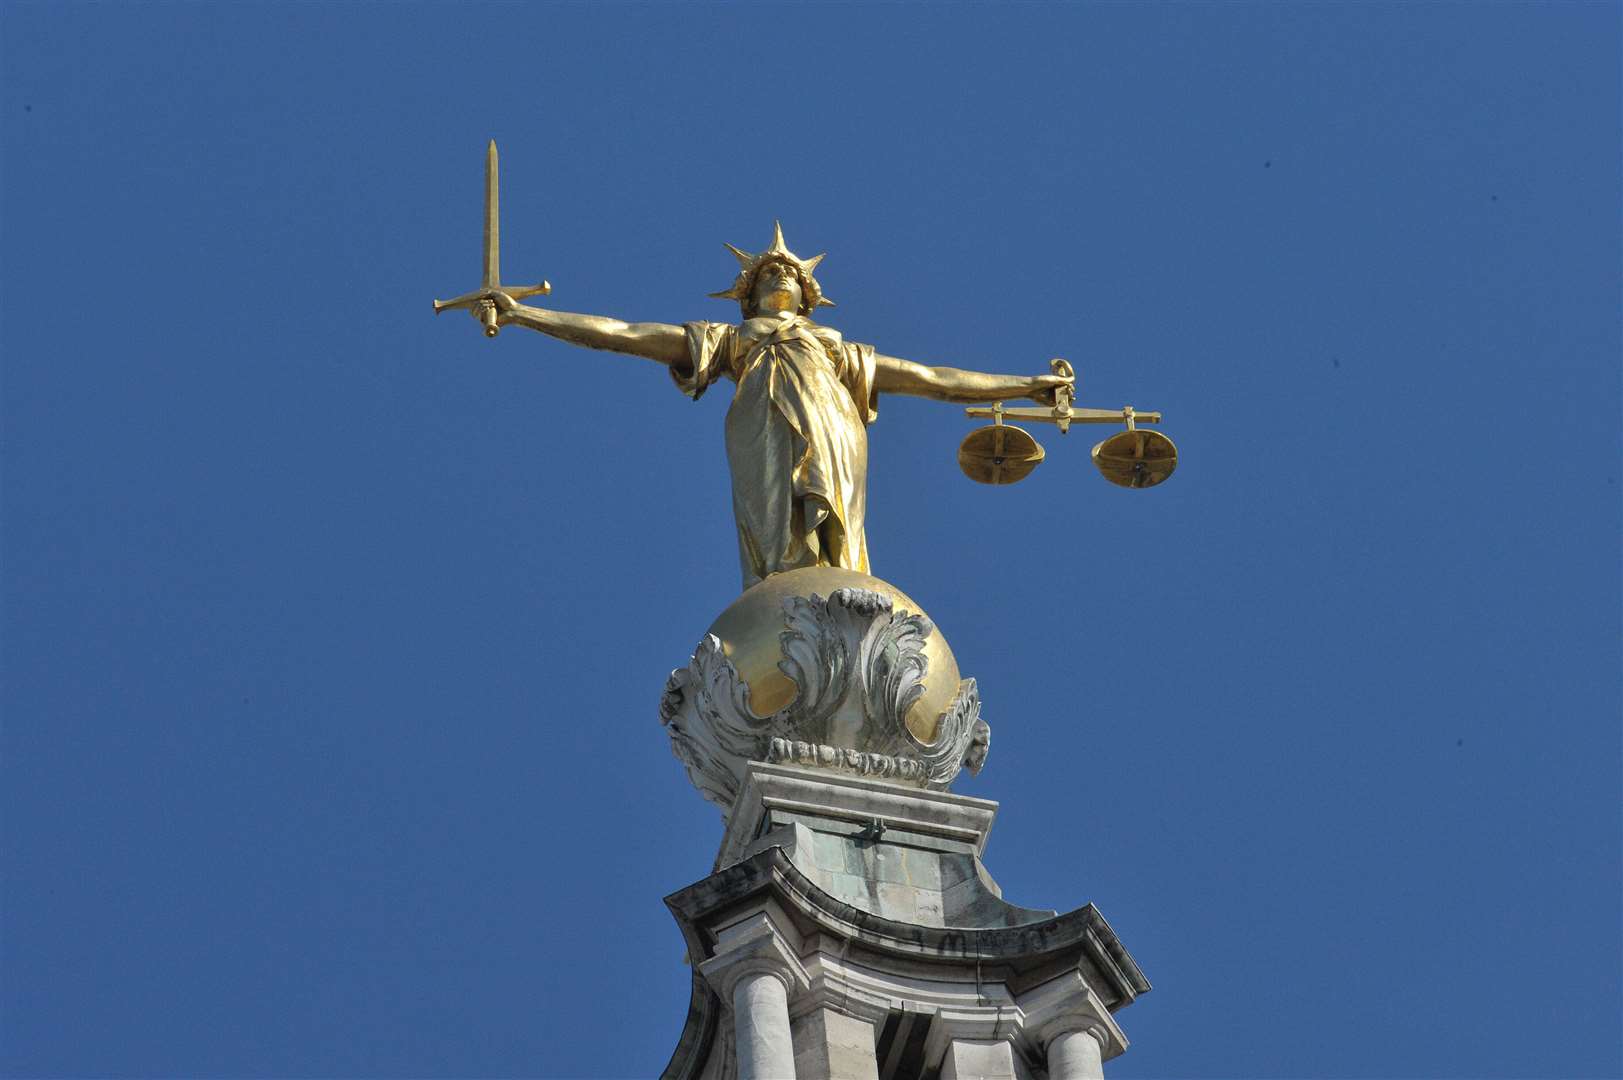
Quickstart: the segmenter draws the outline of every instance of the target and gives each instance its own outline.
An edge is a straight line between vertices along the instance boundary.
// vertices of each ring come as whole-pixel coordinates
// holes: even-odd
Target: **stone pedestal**
[[[714,874],[665,899],[683,932],[695,973],[688,1020],[663,1077],[667,1080],[967,1080],[1075,1080],[1102,1076],[1102,1063],[1126,1050],[1126,1039],[1112,1015],[1151,987],[1092,904],[1064,914],[1009,905],[980,860],[997,804],[828,769],[749,762],[733,804]]]

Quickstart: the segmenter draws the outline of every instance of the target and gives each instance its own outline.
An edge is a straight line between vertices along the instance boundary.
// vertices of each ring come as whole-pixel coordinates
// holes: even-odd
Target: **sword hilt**
[[[548,295],[553,290],[549,282],[543,281],[536,285],[516,286],[487,286],[479,290],[445,301],[435,300],[433,306],[436,314],[446,310],[466,308],[483,324],[485,336],[493,338],[499,334],[498,314],[494,304],[488,298],[491,289],[499,290],[517,300],[539,295]]]

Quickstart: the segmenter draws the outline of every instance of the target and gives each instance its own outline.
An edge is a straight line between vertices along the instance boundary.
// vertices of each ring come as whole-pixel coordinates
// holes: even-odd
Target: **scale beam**
[[[1163,415],[1159,412],[1140,412],[1128,406],[1118,410],[1086,408],[1055,407],[1051,409],[1021,408],[1004,408],[998,403],[991,407],[966,407],[966,415],[975,418],[998,418],[1053,423],[1060,426],[1062,433],[1072,424],[1124,423],[1130,427],[1136,422],[1161,424]]]
[[[997,424],[1003,424],[1005,419],[1033,421],[1056,424],[1064,435],[1072,423],[1094,424],[1105,423],[1124,423],[1128,430],[1133,430],[1137,421],[1148,423],[1160,423],[1162,418],[1160,412],[1138,412],[1130,405],[1118,410],[1073,407],[1075,388],[1074,383],[1056,388],[1054,405],[1047,409],[1024,407],[1006,408],[1001,400],[988,407],[971,407],[966,409],[966,415],[973,418],[990,418]],[[1050,362],[1052,373],[1074,380],[1076,372],[1066,360],[1057,358]]]

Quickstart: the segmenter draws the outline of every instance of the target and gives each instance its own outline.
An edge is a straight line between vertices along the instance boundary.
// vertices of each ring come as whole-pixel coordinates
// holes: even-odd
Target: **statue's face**
[[[803,292],[797,273],[787,264],[773,261],[763,268],[756,277],[751,292],[752,311],[758,316],[771,315],[786,311],[797,312],[803,303]]]

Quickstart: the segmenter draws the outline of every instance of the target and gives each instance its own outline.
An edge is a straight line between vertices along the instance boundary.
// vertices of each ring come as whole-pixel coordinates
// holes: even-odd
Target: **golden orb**
[[[889,597],[896,613],[924,614],[922,607],[894,586],[868,574],[822,565],[772,574],[743,593],[714,622],[707,633],[716,635],[742,680],[749,685],[751,712],[762,718],[790,705],[797,693],[796,685],[777,666],[782,657],[780,635],[786,627],[782,601],[791,596],[826,598],[839,588],[865,589]],[[927,745],[935,741],[940,718],[959,690],[960,676],[956,661],[938,627],[927,637],[924,649],[928,664],[924,692],[907,713],[905,723],[912,736]]]

